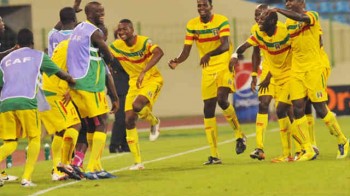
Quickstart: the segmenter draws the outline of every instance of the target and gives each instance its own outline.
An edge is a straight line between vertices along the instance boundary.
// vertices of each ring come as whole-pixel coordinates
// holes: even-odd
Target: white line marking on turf
[[[147,161],[143,162],[145,164],[156,162],[169,159],[188,154],[200,151],[209,148],[209,146],[204,146],[199,148],[198,148],[171,155],[166,156]],[[80,180],[82,181],[76,181],[70,182],[56,186],[46,189],[42,190],[32,194],[31,196],[35,196],[42,195],[49,192],[57,189],[75,184],[85,180]],[[105,157],[102,158],[102,160],[104,160],[114,158],[116,157],[125,155],[127,153],[121,153],[123,154],[112,155]],[[130,167],[126,167],[110,171],[110,173],[116,173],[122,171],[128,170],[129,168]],[[218,145],[221,145],[233,142],[236,139],[231,139],[220,142],[219,141]],[[254,133],[247,135],[247,138],[253,137],[257,134]],[[271,132],[275,132],[279,130],[277,127],[276,129],[272,129]],[[187,126],[182,126],[185,127],[189,127]],[[174,128],[172,129],[176,129],[178,128]]]

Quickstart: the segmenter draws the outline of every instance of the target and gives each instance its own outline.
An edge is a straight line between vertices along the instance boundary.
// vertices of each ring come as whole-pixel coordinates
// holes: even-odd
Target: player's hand
[[[238,64],[238,59],[233,57],[233,58],[230,59],[229,68],[230,72],[233,72],[234,70],[234,66]]]
[[[264,93],[269,91],[269,88],[268,87],[270,83],[270,78],[266,77],[259,85],[259,91],[260,93]]]
[[[256,93],[257,89],[256,91],[257,81],[257,77],[256,76],[252,76],[251,87],[251,91],[254,93]]]
[[[141,88],[142,84],[145,74],[146,73],[142,71],[139,76],[137,80],[136,86],[138,87],[136,88]]]
[[[115,113],[119,110],[120,104],[119,103],[119,99],[116,99],[116,100],[112,102],[112,108],[110,112],[111,113]]]
[[[207,67],[209,65],[210,55],[207,54],[203,56],[200,61],[200,66],[203,68]]]
[[[179,59],[176,58],[172,59],[168,61],[168,65],[170,68],[174,70],[177,66],[178,64],[178,60]]]
[[[66,93],[64,93],[62,100],[63,103],[66,107],[68,105],[71,100],[71,97],[69,92],[71,91],[69,90],[67,90]]]
[[[78,13],[82,11],[82,8],[81,10],[80,5],[82,0],[75,0],[73,7],[76,13]]]

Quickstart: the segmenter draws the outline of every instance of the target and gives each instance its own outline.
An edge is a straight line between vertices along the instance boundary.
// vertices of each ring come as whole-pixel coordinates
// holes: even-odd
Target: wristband
[[[252,77],[256,76],[254,77],[258,76],[258,73],[256,72],[252,72],[251,75]]]
[[[238,58],[238,54],[237,53],[233,53],[231,56],[231,58],[236,58],[237,59]]]

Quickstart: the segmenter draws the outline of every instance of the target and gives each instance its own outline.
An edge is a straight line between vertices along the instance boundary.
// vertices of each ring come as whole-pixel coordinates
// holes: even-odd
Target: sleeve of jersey
[[[310,18],[310,25],[314,25],[318,20],[319,16],[318,18],[318,13],[313,11],[310,11],[305,14]]]
[[[148,44],[147,47],[152,54],[153,52],[153,50],[159,46],[156,44]]]
[[[257,39],[254,35],[252,35],[245,41],[248,43],[253,46],[259,46],[259,43]]]
[[[192,26],[191,22],[189,22],[186,27],[186,35],[184,44],[187,45],[192,45],[195,39],[196,39],[195,37],[193,25]]]
[[[112,55],[116,58],[117,58],[117,54],[116,50],[117,50],[115,46],[115,42],[114,42],[110,44],[109,48]]]
[[[230,28],[229,23],[227,20],[223,22],[220,26],[220,31],[219,33],[220,37],[229,36],[230,36]]]
[[[55,74],[60,71],[59,67],[50,59],[48,55],[44,54],[40,70],[44,72],[49,76],[53,75],[54,74]]]

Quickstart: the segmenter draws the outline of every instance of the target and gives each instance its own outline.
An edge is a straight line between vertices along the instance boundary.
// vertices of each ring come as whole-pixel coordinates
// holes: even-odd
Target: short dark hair
[[[96,1],[91,1],[93,2],[89,2],[88,5],[87,3],[84,9],[86,15],[90,12],[91,12],[92,5],[93,6],[98,6],[102,4]]]
[[[27,47],[34,44],[34,40],[32,31],[26,28],[20,30],[17,36],[17,42],[20,47]]]
[[[74,8],[70,7],[65,7],[60,10],[60,20],[62,24],[69,24],[71,22],[75,22],[76,20],[76,14]]]
[[[212,5],[212,0],[208,0],[209,4]]]
[[[122,19],[118,22],[121,23],[126,23],[130,24],[131,27],[133,27],[133,24],[131,20],[129,19]]]

